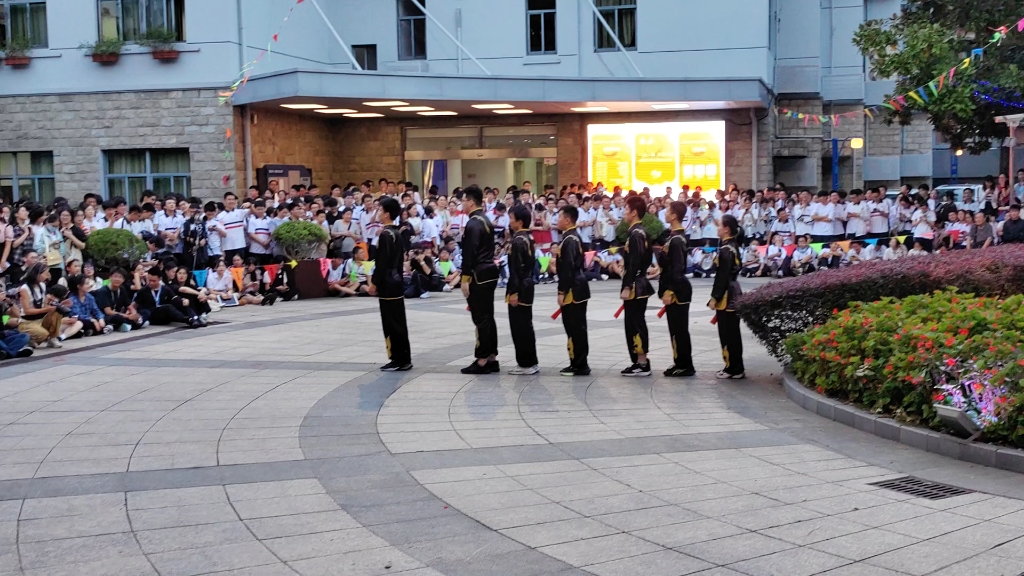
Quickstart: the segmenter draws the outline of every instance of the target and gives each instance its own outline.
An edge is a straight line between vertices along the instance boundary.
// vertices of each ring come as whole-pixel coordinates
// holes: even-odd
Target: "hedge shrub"
[[[319,225],[311,222],[297,221],[288,221],[277,227],[273,233],[273,239],[290,259],[299,260],[311,258],[317,247],[328,240],[328,233]]]
[[[656,215],[648,213],[642,217],[641,222],[649,239],[656,239],[660,237],[665,230],[664,224],[660,221]],[[629,225],[624,220],[620,220],[616,227],[616,237],[619,242],[625,244],[628,236]]]
[[[785,360],[784,341],[790,335],[826,321],[835,310],[845,310],[853,302],[872,302],[886,297],[903,298],[953,287],[963,292],[987,296],[1007,296],[1024,292],[1024,246],[1013,245],[967,251],[956,251],[891,261],[876,261],[840,269],[824,270],[782,281],[770,283],[743,295],[738,301],[738,312],[747,325],[773,356]]]
[[[133,263],[141,260],[149,252],[146,244],[129,230],[121,229],[107,228],[93,231],[87,238],[85,250],[86,255],[101,269],[110,270],[117,267],[129,269]]]
[[[936,402],[947,403],[949,391],[964,383],[969,390],[982,391],[981,385],[999,391],[993,401],[998,411],[998,418],[982,429],[986,440],[1024,446],[1024,298],[1018,294],[1004,300],[963,294],[951,289],[931,294],[914,296],[899,300],[889,297],[873,303],[853,303],[849,309],[836,313],[830,320],[805,332],[789,336],[784,345],[792,360],[791,369],[803,384],[821,393],[905,421],[942,429],[932,405]]]

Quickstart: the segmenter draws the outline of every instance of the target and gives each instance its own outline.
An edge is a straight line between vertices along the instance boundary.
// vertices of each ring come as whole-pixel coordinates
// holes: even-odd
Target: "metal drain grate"
[[[973,493],[973,491],[953,486],[927,481],[919,478],[908,476],[869,484],[902,493],[931,500],[938,500]]]

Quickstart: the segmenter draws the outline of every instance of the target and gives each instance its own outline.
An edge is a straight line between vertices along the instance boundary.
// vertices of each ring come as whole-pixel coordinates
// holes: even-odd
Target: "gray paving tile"
[[[475,513],[473,517],[489,528],[496,530],[557,521],[578,518],[579,514],[557,504],[549,503],[538,505],[481,512]]]
[[[686,545],[713,540],[745,533],[744,529],[712,519],[704,519],[634,531],[636,536],[669,548],[674,548]]]
[[[250,519],[245,521],[245,525],[260,539],[266,539],[334,531],[361,527],[359,523],[341,510],[318,512]]]
[[[647,576],[684,576],[713,566],[708,563],[674,551],[666,550],[588,566],[586,570],[598,576],[633,576],[640,574]]]
[[[111,558],[94,562],[80,563],[26,570],[23,576],[156,576],[157,573],[146,558],[141,556],[136,556],[116,558]],[[20,571],[11,573],[21,575]]]
[[[821,576],[904,576],[904,573],[900,573],[866,564],[861,563],[857,564],[851,564],[821,573]]]
[[[917,517],[883,526],[886,531],[902,534],[920,539],[928,539],[966,528],[982,521],[942,511],[931,514]]]
[[[953,546],[960,547],[975,551],[982,551],[997,547],[1003,544],[1024,536],[1024,529],[995,523],[981,523],[948,533],[930,540],[930,542],[944,546]]]
[[[708,541],[681,546],[677,549],[686,554],[709,562],[715,565],[725,565],[793,548],[792,544],[756,533],[745,533]]]
[[[383,547],[387,546],[387,542],[365,529],[361,528],[350,529],[301,535],[262,540],[262,544],[268,548],[278,557],[287,562]]]
[[[1018,576],[1024,572],[1024,560],[1012,559],[985,554],[981,554],[934,572],[931,576],[961,576],[967,574],[974,576]]]
[[[150,554],[177,550],[181,550],[255,541],[254,537],[240,521],[228,522],[151,530],[141,530],[134,533],[145,553]]]
[[[806,548],[795,548],[744,561],[729,566],[751,576],[808,576],[841,566],[850,562],[844,559]]]
[[[624,531],[633,531],[680,523],[700,519],[700,515],[677,506],[664,506],[660,507],[595,516],[593,519],[605,524]]]
[[[959,548],[944,547],[928,542],[922,542],[865,560],[868,564],[914,575],[921,576],[961,561],[965,556],[964,550]]]
[[[582,566],[601,563],[658,551],[663,548],[627,534],[615,534],[605,536],[542,547],[537,549],[548,555],[574,566]]]
[[[356,574],[368,576],[376,576],[396,573],[406,575],[412,573],[407,571],[423,567],[422,563],[393,549],[385,548],[377,548],[296,561],[290,564],[296,570],[304,576],[335,576],[341,574]]]
[[[501,533],[527,546],[534,548],[613,534],[619,531],[614,528],[610,527],[594,519],[580,518],[572,519],[500,530]]]
[[[792,523],[767,529],[760,531],[769,536],[802,546],[867,530],[867,526],[832,517],[823,517],[810,520]]]
[[[890,532],[880,529],[871,529],[834,538],[809,545],[814,549],[851,560],[858,561],[917,543],[918,539]]]
[[[24,543],[19,546],[23,567],[27,570],[69,564],[77,564],[131,557],[141,557],[142,553],[131,534],[115,534],[28,543]]]

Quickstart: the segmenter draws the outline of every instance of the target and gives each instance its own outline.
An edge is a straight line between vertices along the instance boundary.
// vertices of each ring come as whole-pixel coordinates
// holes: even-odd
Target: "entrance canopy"
[[[233,104],[305,106],[296,111],[318,115],[316,109],[341,116],[348,114],[375,114],[391,117],[443,116],[490,116],[494,114],[552,114],[582,112],[648,112],[660,110],[723,110],[747,108],[768,108],[770,92],[761,79],[752,79],[564,78],[536,77],[460,76],[444,77],[433,75],[380,73],[361,71],[322,71],[297,69],[252,77],[233,97]]]

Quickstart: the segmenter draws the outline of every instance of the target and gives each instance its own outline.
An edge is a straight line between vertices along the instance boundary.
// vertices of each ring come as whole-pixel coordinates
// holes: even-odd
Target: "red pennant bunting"
[[[1017,31],[1020,32],[1024,32],[1024,18],[1022,18],[1017,24]]]
[[[279,265],[275,264],[270,265],[266,265],[263,267],[265,272],[266,272],[269,279],[269,283],[272,284],[278,272]]]
[[[278,42],[279,35],[276,32],[272,37],[272,39],[274,42]]]

